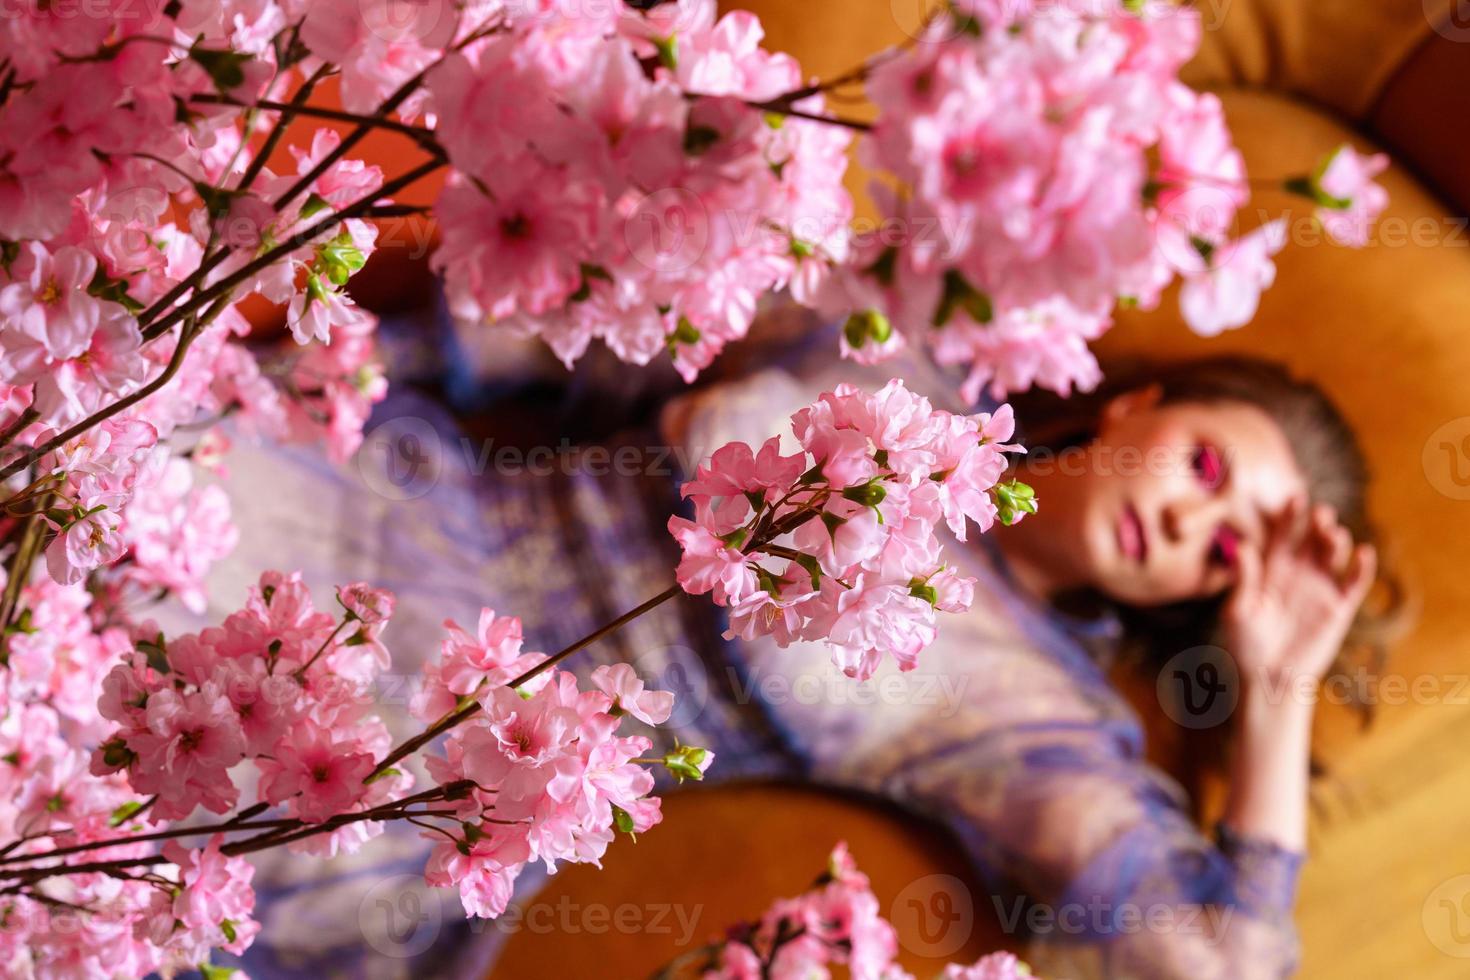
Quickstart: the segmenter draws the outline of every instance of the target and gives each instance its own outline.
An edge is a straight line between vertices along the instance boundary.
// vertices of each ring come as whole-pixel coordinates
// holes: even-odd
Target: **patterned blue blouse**
[[[574,658],[579,672],[604,662],[631,661],[650,683],[678,693],[673,719],[653,737],[711,747],[719,755],[709,779],[784,778],[881,796],[946,825],[962,843],[988,893],[973,902],[1025,937],[1027,957],[1041,977],[1233,978],[1286,976],[1297,960],[1292,908],[1301,855],[1222,831],[1208,837],[1194,824],[1179,786],[1143,759],[1140,721],[1104,677],[1110,627],[1063,617],[1018,589],[983,537],[950,553],[979,582],[972,611],[946,619],[916,670],[902,675],[889,665],[861,686],[841,675],[819,644],[788,648],[724,641],[721,615],[705,598],[679,597]],[[680,459],[654,430],[632,432],[597,454],[554,445],[536,457],[467,439],[442,405],[403,387],[373,416],[372,435],[355,466],[336,470],[311,452],[243,445],[231,456],[228,482],[243,543],[212,581],[213,617],[233,607],[260,568],[301,568],[323,602],[335,582],[363,578],[396,590],[400,605],[387,637],[398,673],[385,679],[379,700],[392,728],[409,734],[408,688],[419,661],[435,652],[442,618],[473,623],[482,604],[523,618],[529,649],[557,650],[670,585],[676,554],[663,525],[676,507]],[[411,827],[396,827],[358,854],[323,863],[289,855],[262,855],[256,882],[264,931],[242,961],[253,977],[482,977],[505,936],[495,924],[463,923],[456,895],[426,889],[419,876],[427,845]],[[836,380],[791,363],[700,398],[690,413],[689,442],[707,450],[730,437],[764,439],[784,414]],[[910,364],[905,379],[922,388],[924,368]],[[522,896],[540,883],[533,872],[523,881]]]

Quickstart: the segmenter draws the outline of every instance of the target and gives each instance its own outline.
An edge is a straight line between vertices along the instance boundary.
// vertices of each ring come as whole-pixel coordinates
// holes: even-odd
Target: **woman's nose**
[[[1196,501],[1176,501],[1165,504],[1161,510],[1161,529],[1165,540],[1173,544],[1186,543],[1211,535],[1224,518],[1224,508],[1220,502],[1212,499],[1203,499]]]

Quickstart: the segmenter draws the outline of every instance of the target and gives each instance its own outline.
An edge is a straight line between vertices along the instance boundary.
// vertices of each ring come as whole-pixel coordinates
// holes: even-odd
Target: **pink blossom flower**
[[[159,819],[182,819],[200,805],[215,813],[226,813],[236,802],[240,792],[229,776],[229,769],[244,758],[245,739],[235,712],[224,692],[208,682],[195,691],[182,694],[166,687],[150,695],[145,711],[146,728],[126,736],[127,745],[137,756],[137,764],[129,770],[130,781],[141,792],[158,794],[154,809]]]
[[[693,595],[713,592],[718,603],[743,600],[756,586],[756,576],[739,550],[728,545],[705,528],[676,516],[669,519],[668,528],[682,548],[683,554],[676,572],[680,586]]]
[[[186,607],[197,614],[205,609],[204,578],[213,564],[230,554],[238,539],[238,531],[230,518],[229,498],[219,486],[192,487],[193,479],[188,463],[173,458],[158,481],[136,494],[124,512],[123,535],[131,546],[135,565],[127,571],[131,579],[151,589],[166,589],[177,594]]]
[[[866,587],[860,582],[837,598],[835,615],[824,632],[834,651],[834,662],[850,676],[861,680],[871,676],[885,653],[893,656],[902,670],[910,670],[917,666],[917,655],[934,639],[933,607],[922,599],[909,594],[909,590],[893,585]]]
[[[543,658],[542,654],[522,653],[523,638],[521,622],[517,617],[500,616],[487,607],[481,611],[475,635],[471,636],[452,620],[446,620],[443,625],[447,634],[441,644],[443,682],[449,690],[458,695],[472,694],[485,682],[504,682]]]
[[[269,757],[260,761],[262,797],[274,804],[285,802],[291,812],[308,822],[318,822],[351,809],[366,791],[363,781],[374,768],[375,758],[370,752],[361,751],[352,738],[340,738],[309,721],[303,721],[290,728]]]
[[[676,574],[681,587],[692,594],[712,593],[713,601],[729,609],[731,637],[771,636],[780,646],[803,640],[828,642],[836,663],[851,676],[867,679],[889,655],[908,671],[936,634],[936,611],[961,612],[972,603],[974,582],[945,565],[935,530],[942,521],[963,541],[968,521],[987,529],[1005,507],[1007,521],[1035,507],[1021,485],[997,488],[1007,466],[1015,420],[1006,406],[989,415],[966,417],[938,410],[895,379],[874,394],[843,383],[792,415],[791,428],[805,452],[791,457],[779,456],[777,439],[769,440],[758,458],[741,442],[720,447],[681,491],[695,506],[694,520],[674,516],[667,525],[683,552]]]
[[[948,965],[941,976],[941,980],[1027,980],[1033,975],[1024,963],[1012,954],[1003,952],[985,955],[971,966]]]
[[[71,519],[61,528],[46,550],[47,569],[55,581],[64,584],[76,584],[95,568],[115,561],[126,551],[126,542],[121,532],[117,506],[124,500],[123,495],[115,493],[99,493],[87,497],[79,502]]]
[[[480,320],[505,317],[521,309],[533,314],[547,313],[566,304],[582,282],[581,264],[592,256],[591,247],[597,242],[600,195],[595,187],[555,173],[531,171],[514,183],[499,182],[493,199],[465,179],[450,179],[436,204],[445,246],[435,253],[435,268],[444,273],[452,302],[462,311],[477,309]]]
[[[393,614],[396,603],[393,593],[385,589],[376,588],[365,582],[356,582],[337,588],[338,600],[347,612],[367,626],[375,626],[386,622]]]
[[[208,945],[215,945],[237,954],[245,950],[259,931],[259,924],[251,919],[255,898],[251,883],[255,869],[245,858],[224,856],[221,852],[222,836],[216,833],[202,849],[187,850],[176,841],[169,841],[163,848],[164,856],[178,866],[180,888],[171,905],[172,917],[184,928],[210,938]]]
[[[629,664],[616,664],[600,666],[592,673],[592,684],[613,699],[613,711],[621,710],[650,725],[661,724],[668,719],[673,707],[674,695],[670,692],[645,690],[644,683]]]
[[[287,312],[287,324],[298,344],[307,344],[314,340],[325,343],[332,339],[334,328],[354,328],[373,321],[370,314],[362,310],[344,293],[326,286],[314,273],[308,280],[308,288],[292,297]]]
[[[1351,146],[1343,145],[1328,157],[1316,176],[1315,184],[1325,202],[1319,201],[1316,216],[1331,237],[1341,244],[1353,247],[1363,247],[1368,244],[1371,228],[1388,203],[1388,192],[1372,179],[1388,168],[1389,158],[1383,153],[1366,156],[1357,153]]]
[[[1209,258],[1202,258],[1199,268],[1187,275],[1180,293],[1181,310],[1187,323],[1197,333],[1207,337],[1243,326],[1255,315],[1261,292],[1274,282],[1276,270],[1272,258],[1286,243],[1286,224],[1283,218],[1260,227],[1234,242],[1219,246]]]
[[[51,255],[42,243],[30,241],[12,270],[14,278],[0,290],[0,312],[4,317],[4,333],[10,374],[24,383],[37,379],[48,362],[70,360],[86,351],[101,319],[102,302],[89,294],[88,288],[98,266],[95,257],[80,248],[64,246]]]

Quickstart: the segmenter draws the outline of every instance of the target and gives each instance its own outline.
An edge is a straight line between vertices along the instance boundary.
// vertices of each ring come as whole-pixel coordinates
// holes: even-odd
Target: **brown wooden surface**
[[[943,835],[904,819],[889,810],[809,789],[755,785],[679,792],[665,798],[665,823],[633,843],[621,839],[610,849],[601,871],[586,865],[560,871],[545,890],[519,911],[521,920],[491,978],[502,980],[644,977],[720,935],[731,925],[757,917],[774,899],[802,893],[825,867],[833,843],[845,839],[860,868],[870,876],[884,914],[899,929],[902,963],[919,977],[931,975],[950,959],[969,961],[1006,943],[992,901],[969,883],[962,858]]]

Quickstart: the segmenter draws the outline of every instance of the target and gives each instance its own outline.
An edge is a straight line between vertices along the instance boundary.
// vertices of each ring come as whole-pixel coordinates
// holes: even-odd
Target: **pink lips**
[[[1146,537],[1141,519],[1135,508],[1130,504],[1126,504],[1117,526],[1117,534],[1119,549],[1129,559],[1142,563],[1146,558],[1148,549]]]

